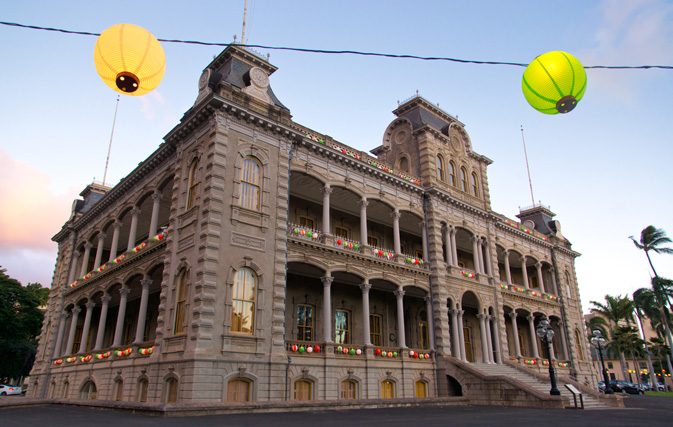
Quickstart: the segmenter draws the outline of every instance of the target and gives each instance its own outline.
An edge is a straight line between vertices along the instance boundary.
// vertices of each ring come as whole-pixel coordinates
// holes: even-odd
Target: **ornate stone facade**
[[[542,315],[548,317],[557,334],[551,353],[561,374],[576,376],[581,383],[590,377],[591,363],[586,345],[574,261],[576,256],[547,207],[538,206],[522,211],[515,222],[491,210],[487,171],[490,159],[476,153],[462,123],[419,96],[400,104],[374,156],[351,148],[292,121],[290,112],[275,96],[267,79],[276,69],[264,59],[238,46],[229,46],[204,70],[196,102],[153,154],[113,188],[89,185],[73,208],[73,216],[53,238],[59,245],[54,279],[30,391],[33,396],[138,401],[151,403],[361,399],[429,397],[463,393],[459,371],[472,363],[542,365],[544,353],[534,332]]]

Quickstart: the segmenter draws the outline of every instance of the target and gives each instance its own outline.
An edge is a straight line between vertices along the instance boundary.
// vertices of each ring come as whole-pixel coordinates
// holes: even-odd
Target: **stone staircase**
[[[503,364],[472,363],[471,366],[479,370],[487,376],[505,376],[516,379],[530,387],[538,390],[544,393],[548,394],[551,386],[549,381],[541,381],[533,375],[516,369],[510,366]],[[582,394],[585,409],[609,407],[593,396],[585,393]],[[557,387],[566,401],[566,407],[574,406],[574,400],[572,394],[566,389],[562,383],[557,383]],[[578,405],[580,404],[578,397]]]

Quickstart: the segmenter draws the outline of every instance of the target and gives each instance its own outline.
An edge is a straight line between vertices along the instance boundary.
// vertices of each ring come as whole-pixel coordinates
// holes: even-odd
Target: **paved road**
[[[383,426],[387,427],[404,426],[445,426],[449,425],[539,427],[547,423],[551,426],[595,427],[599,425],[630,426],[673,426],[673,398],[656,396],[633,396],[626,401],[627,409],[559,410],[468,406],[464,407],[454,407],[372,409],[337,411],[316,411],[292,413],[260,413],[240,415],[219,415],[182,418],[160,418],[115,411],[55,405],[36,407],[0,409],[1,426],[27,426],[72,427],[98,425],[107,426],[140,426],[183,427],[187,424],[194,426],[255,426],[259,425],[278,426],[328,426]]]

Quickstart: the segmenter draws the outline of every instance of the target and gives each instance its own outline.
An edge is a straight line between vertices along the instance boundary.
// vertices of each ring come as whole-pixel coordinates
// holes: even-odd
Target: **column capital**
[[[458,310],[454,309],[449,309],[448,311],[452,318],[453,318],[457,317],[458,313]]]
[[[106,237],[106,234],[105,234],[101,232],[101,233],[98,234],[98,239],[99,243],[100,241],[104,241]]]
[[[473,243],[479,243],[480,239],[481,238],[477,235],[472,235],[470,239]]]
[[[96,303],[92,301],[89,301],[89,302],[85,304],[85,306],[87,309],[87,311],[89,311],[96,307]]]
[[[363,283],[359,285],[360,288],[363,293],[363,294],[368,293],[371,288],[372,285],[368,283]]]
[[[329,276],[324,276],[320,278],[322,282],[324,287],[330,287],[334,279],[333,277]]]
[[[93,244],[87,241],[88,242],[85,242],[83,246],[84,246],[85,249],[89,249],[89,251],[92,247],[93,249]]]
[[[456,233],[456,228],[452,225],[448,225],[449,230],[452,235]]]
[[[401,289],[397,289],[399,290],[394,291],[394,293],[397,298],[398,299],[402,299],[405,294],[405,291]]]
[[[124,297],[128,296],[130,292],[130,289],[128,288],[121,288],[119,291],[121,296]]]
[[[459,316],[462,317],[465,312],[464,310],[457,310]]]
[[[153,282],[153,280],[148,278],[149,279],[142,279],[140,282],[143,289],[148,288]]]
[[[156,202],[161,200],[164,194],[156,192],[152,194],[152,200]]]
[[[133,217],[138,217],[140,215],[141,211],[140,209],[136,208],[135,208],[130,211],[130,212]]]
[[[481,321],[484,320],[486,317],[486,315],[481,313],[479,313],[475,316]]]
[[[521,259],[522,265],[525,265],[526,263],[527,258],[526,255],[521,255]]]
[[[432,301],[432,298],[428,295],[429,296],[425,296],[423,299],[426,304]]]
[[[538,269],[541,269],[543,265],[541,261],[540,263],[539,261],[535,263],[535,267]]]
[[[78,306],[76,306],[72,308],[71,311],[73,314],[74,315],[80,314],[81,310]]]
[[[419,227],[422,229],[424,228],[426,223],[424,222],[426,221],[422,221],[418,223]]]
[[[116,231],[121,230],[123,223],[119,221],[115,221],[112,225],[113,229]]]
[[[513,320],[515,320],[517,317],[517,313],[515,312],[509,312],[511,313],[507,313],[509,317]]]
[[[369,203],[367,199],[364,197],[358,202],[361,209],[365,209],[367,208]]]
[[[110,300],[111,302],[112,297],[108,295],[105,295],[101,297],[101,300],[102,304],[109,304]]]
[[[391,218],[399,220],[401,217],[401,213],[398,209],[394,209],[390,214]]]
[[[322,189],[323,196],[324,195],[329,196],[332,192],[332,188],[327,185],[325,185]]]
[[[530,322],[534,322],[535,317],[532,315],[530,314],[526,316],[526,319]]]

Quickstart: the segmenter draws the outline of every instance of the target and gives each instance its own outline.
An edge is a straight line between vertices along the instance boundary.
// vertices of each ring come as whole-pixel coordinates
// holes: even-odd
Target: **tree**
[[[20,282],[8,276],[5,269],[0,268],[0,355],[0,378],[14,378],[28,375],[33,364],[37,343],[37,338],[40,333],[44,316],[42,311],[38,308],[40,304],[38,297],[35,292],[23,287]]]
[[[26,289],[35,294],[38,299],[39,305],[42,307],[46,306],[48,301],[50,290],[49,288],[45,288],[39,283],[29,283],[26,287]]]
[[[651,289],[645,288],[640,288],[633,293],[633,299],[634,307],[641,331],[644,331],[643,325],[643,318],[649,317],[649,314],[653,314],[657,312],[657,307],[654,295]],[[650,383],[655,391],[657,388],[656,379],[654,373],[654,368],[652,363],[651,356],[647,341],[643,341],[648,364],[649,375]],[[643,338],[645,338],[644,332],[643,333]]]
[[[605,295],[605,303],[590,301],[594,306],[590,311],[603,317],[611,324],[613,332],[618,327],[620,321],[626,321],[629,326],[633,320],[633,312],[634,308],[633,303],[628,297],[619,296],[615,297],[610,295]],[[613,346],[613,350],[619,355],[620,361],[622,368],[623,377],[626,378],[626,365],[623,351],[621,351],[619,346]]]
[[[650,348],[653,355],[658,359],[660,371],[664,371],[663,358],[667,357],[670,352],[670,350],[666,343],[664,339],[660,337],[654,337],[650,339]],[[665,383],[664,377],[662,375],[662,383]]]
[[[633,242],[637,248],[644,251],[655,276],[657,276],[656,270],[655,270],[650,257],[649,252],[652,251],[658,254],[673,254],[673,249],[667,247],[663,247],[663,245],[672,243],[671,239],[667,237],[665,231],[662,229],[657,229],[655,226],[651,225],[641,231],[640,240],[638,241],[632,236],[629,237]]]
[[[637,373],[639,369],[636,357],[644,357],[644,342],[638,335],[637,328],[630,326],[617,326],[611,330],[612,341],[606,346],[611,350],[621,355],[625,353],[630,354],[634,365],[634,369]],[[622,367],[624,370],[625,360],[622,359],[623,366]],[[640,384],[639,374],[637,375],[638,381],[636,381]]]

